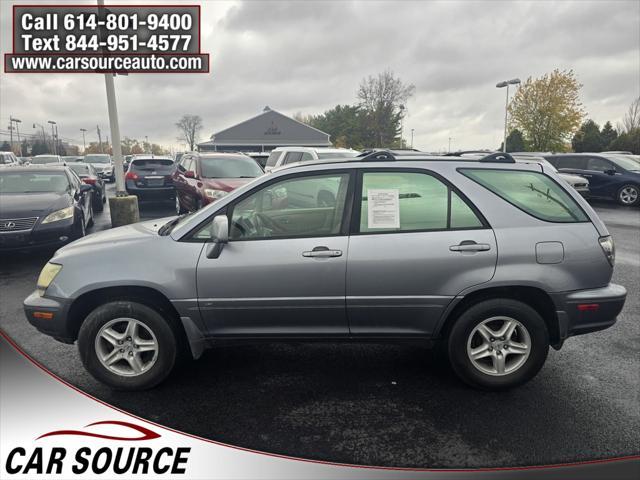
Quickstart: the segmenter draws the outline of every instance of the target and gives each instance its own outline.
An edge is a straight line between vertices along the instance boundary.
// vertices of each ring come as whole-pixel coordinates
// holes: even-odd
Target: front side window
[[[289,152],[286,154],[283,164],[288,164],[295,163],[300,161],[302,157],[302,152]]]
[[[370,233],[396,231],[420,231],[475,228],[483,228],[483,223],[466,203],[448,186],[435,177],[425,173],[389,171],[364,173],[362,184],[359,232]]]
[[[232,207],[230,233],[230,240],[243,240],[325,236],[338,235],[341,228],[349,179],[349,173],[336,173],[327,175],[317,175],[305,177],[296,177],[271,184],[246,197]]]
[[[587,164],[587,170],[602,172],[610,171],[611,170],[615,170],[615,168],[611,162],[602,158],[596,157],[589,157]]]
[[[309,153],[307,152],[303,152],[300,161],[305,162],[314,160],[313,156]]]
[[[265,165],[269,167],[275,167],[280,156],[282,152],[280,151],[272,151],[269,155],[269,157],[268,157]]]
[[[461,173],[494,193],[503,199],[532,216],[541,220],[552,222],[564,222],[568,223],[589,221],[587,216],[569,194],[559,185],[550,178],[541,173],[530,171],[482,169],[460,169]]]

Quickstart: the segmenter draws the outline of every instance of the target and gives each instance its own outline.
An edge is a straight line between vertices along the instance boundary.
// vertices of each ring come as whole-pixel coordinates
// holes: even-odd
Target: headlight
[[[111,171],[113,167],[109,166],[110,167],[104,167],[103,172],[111,172]]]
[[[204,191],[206,196],[214,201],[219,199],[230,193],[222,190],[210,189],[205,189]]]
[[[74,207],[72,206],[54,212],[50,214],[43,220],[43,224],[55,222],[67,219],[72,218],[74,214]]]
[[[599,242],[605,255],[612,266],[614,266],[615,262],[615,246],[613,240],[611,236],[604,236],[599,238]]]
[[[37,281],[37,289],[38,293],[42,296],[45,292],[48,287],[60,271],[61,271],[62,267],[61,265],[48,262],[44,267],[41,272]]]

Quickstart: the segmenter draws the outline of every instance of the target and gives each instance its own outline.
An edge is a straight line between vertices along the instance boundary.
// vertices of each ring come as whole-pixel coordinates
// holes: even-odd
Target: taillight
[[[611,266],[614,266],[615,262],[615,246],[613,240],[611,236],[604,236],[599,238],[599,242],[601,247]]]
[[[134,172],[130,172],[132,171],[126,173],[125,179],[134,180],[138,180],[138,175]]]
[[[95,178],[87,177],[85,178],[83,178],[83,182],[87,184],[94,185],[95,185],[96,181],[96,179]]]

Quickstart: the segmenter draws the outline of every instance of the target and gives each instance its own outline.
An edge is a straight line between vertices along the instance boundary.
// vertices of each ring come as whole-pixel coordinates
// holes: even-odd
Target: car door
[[[621,173],[616,171],[615,165],[607,159],[595,156],[587,157],[586,171],[582,175],[589,180],[590,192],[595,196],[607,197],[615,195],[620,187],[621,177]]]
[[[249,192],[228,207],[226,214],[229,218],[230,229],[229,242],[224,247],[218,258],[207,258],[205,248],[197,266],[198,299],[201,313],[209,334],[217,336],[233,335],[256,336],[316,336],[337,337],[349,335],[345,307],[345,276],[349,240],[347,226],[351,173],[345,169],[318,173],[280,177]],[[287,193],[290,188],[316,189],[318,184],[326,184],[328,180],[334,180],[336,201],[333,206],[298,207],[289,203]],[[206,237],[207,224],[203,231]]]
[[[461,193],[434,174],[425,170],[407,169],[367,169],[359,174],[354,205],[354,217],[348,255],[346,304],[351,335],[376,337],[431,336],[442,314],[453,298],[467,288],[490,280],[494,274],[497,256],[495,234],[480,214]]]
[[[70,168],[67,173],[70,182],[71,194],[82,211],[85,225],[89,222],[92,214],[91,209],[91,190],[82,191],[81,186],[83,182],[80,179]]]

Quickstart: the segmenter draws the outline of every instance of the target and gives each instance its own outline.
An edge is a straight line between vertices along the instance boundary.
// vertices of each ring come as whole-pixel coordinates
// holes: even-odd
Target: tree
[[[521,152],[526,151],[525,141],[523,135],[521,131],[517,129],[512,129],[506,139],[507,148],[506,149],[507,152]],[[502,151],[503,149],[503,143],[501,143],[499,150]]]
[[[372,147],[380,147],[391,146],[399,141],[400,126],[406,111],[405,104],[415,91],[415,85],[405,85],[400,79],[395,77],[391,70],[386,70],[375,77],[370,76],[362,80],[357,93],[359,110],[364,116],[364,138],[365,146]]]
[[[636,129],[640,128],[640,96],[631,103],[623,121],[622,125],[625,132],[629,133]]]
[[[627,132],[621,134],[607,147],[611,150],[629,151],[636,155],[640,155],[640,127]]]
[[[176,124],[181,134],[177,137],[178,141],[186,143],[189,147],[189,151],[193,151],[199,136],[199,132],[202,128],[202,121],[201,117],[197,115],[185,114]]]
[[[364,124],[363,115],[359,107],[347,105],[338,105],[320,115],[314,116],[299,117],[306,119],[305,123],[324,132],[329,134],[335,146],[348,148],[361,149],[365,147],[364,128]]]
[[[583,123],[572,139],[572,147],[575,152],[601,152],[605,146],[599,126],[592,120],[590,119]]]
[[[602,145],[603,143],[603,149],[610,149],[610,144],[616,139],[618,135],[616,131],[612,126],[611,122],[607,121],[603,127],[601,131]]]
[[[512,125],[522,131],[526,142],[532,151],[559,151],[565,149],[565,142],[569,140],[580,125],[585,114],[579,96],[581,86],[572,70],[562,71],[556,69],[552,72],[534,80],[530,76],[518,89],[509,106],[509,112]]]

